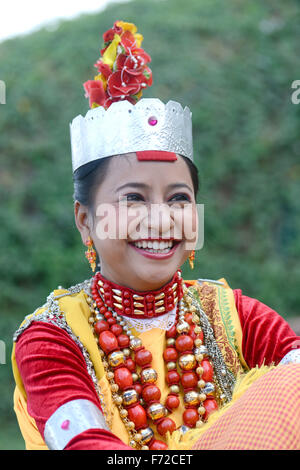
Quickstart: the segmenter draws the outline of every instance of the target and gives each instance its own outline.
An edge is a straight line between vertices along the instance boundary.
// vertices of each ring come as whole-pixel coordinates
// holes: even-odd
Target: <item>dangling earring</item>
[[[85,253],[85,255],[90,264],[92,271],[95,272],[96,266],[96,259],[97,255],[95,250],[93,246],[93,242],[90,236],[89,235],[88,239],[85,244],[88,248],[88,249]]]
[[[194,268],[195,250],[193,250],[190,255],[188,259],[189,259],[190,268],[193,270]]]

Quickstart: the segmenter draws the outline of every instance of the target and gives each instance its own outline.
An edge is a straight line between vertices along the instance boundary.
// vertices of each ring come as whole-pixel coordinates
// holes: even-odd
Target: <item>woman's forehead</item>
[[[115,180],[120,181],[120,177],[123,180],[131,179],[134,177],[139,179],[148,181],[153,179],[157,180],[177,180],[179,175],[183,178],[192,181],[188,167],[181,156],[178,156],[177,160],[171,161],[144,161],[138,160],[136,154],[132,153],[130,154],[119,155],[111,159],[109,170],[107,174],[110,178],[112,183]]]
[[[127,191],[131,189],[135,192],[145,192],[159,194],[165,193],[174,190],[179,190],[178,182],[185,185],[185,190],[189,190],[193,194],[193,183],[189,168],[182,157],[178,156],[177,160],[171,161],[139,161],[135,153],[130,154],[118,155],[111,158],[105,177],[96,190],[95,196],[96,200],[111,200],[119,197],[122,191]]]

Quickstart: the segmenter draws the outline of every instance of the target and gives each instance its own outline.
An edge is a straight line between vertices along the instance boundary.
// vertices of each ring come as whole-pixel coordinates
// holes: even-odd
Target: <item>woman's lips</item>
[[[139,248],[132,242],[129,243],[130,246],[138,252],[138,253],[147,258],[159,260],[167,259],[173,256],[179,245],[181,244],[182,240],[174,240],[174,244],[167,253],[158,253],[147,251],[147,248]]]

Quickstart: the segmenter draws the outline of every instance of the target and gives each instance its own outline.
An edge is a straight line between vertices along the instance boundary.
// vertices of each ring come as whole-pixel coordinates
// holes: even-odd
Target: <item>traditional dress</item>
[[[60,287],[49,295],[45,304],[26,318],[15,334],[12,360],[15,382],[14,406],[27,449],[151,449],[209,449],[300,448],[299,346],[300,339],[277,313],[260,302],[230,288],[225,279],[214,281],[202,279],[183,281],[179,269],[169,282],[156,291],[138,292],[129,288],[126,284],[118,285],[107,279],[98,271],[92,279],[67,289]],[[152,74],[147,64],[152,59],[141,48],[142,37],[134,25],[119,21],[105,33],[101,59],[96,63],[99,75],[83,84],[92,109],[84,116],[76,116],[71,125],[72,161],[74,174],[92,162],[114,155],[134,153],[139,161],[176,161],[180,156],[193,161],[191,112],[172,100],[166,104],[157,99],[140,99],[143,89],[152,84]],[[97,262],[90,239],[88,256],[93,270]]]
[[[64,449],[129,449],[130,436],[113,399],[114,395],[94,336],[91,321],[91,280],[68,289],[58,289],[49,296],[46,304],[25,320],[16,333],[13,361],[16,384],[14,404],[20,427],[28,449],[48,449],[44,439],[45,427],[51,416],[65,404],[85,400],[101,413],[94,422],[87,422],[80,433],[80,424],[70,433],[68,427],[81,419],[79,414],[68,411],[59,418],[56,424],[58,434],[66,435],[65,441],[58,438],[58,443],[65,443]],[[296,362],[298,356],[295,347],[300,341],[285,321],[275,312],[260,302],[243,295],[240,290],[231,290],[225,280],[214,281],[186,281],[185,285],[202,307],[210,325],[229,377],[234,376],[234,381],[247,371],[241,399],[231,401],[226,405],[218,398],[221,409],[229,407],[224,416],[236,406],[243,414],[248,406],[254,414],[253,419],[255,423],[260,422],[252,400],[246,401],[246,409],[242,403],[244,392],[256,385],[250,385],[268,370],[266,377],[275,378],[276,368],[270,370],[258,367],[277,365],[286,358]],[[151,319],[123,317],[133,334],[141,339],[144,347],[152,353],[153,360],[152,365],[158,375],[157,384],[161,392],[161,403],[165,402],[169,392],[166,369],[163,357],[168,332],[176,323],[176,317],[172,311]],[[285,434],[268,443],[264,434],[256,435],[254,447],[250,441],[235,441],[233,448],[298,448],[300,443],[299,426],[299,391],[291,389],[297,413],[293,413],[294,426],[288,427],[289,442]],[[219,427],[220,416],[214,425],[220,432],[205,444],[211,432],[208,423],[196,431],[202,436],[198,444],[199,448],[211,448],[220,441],[221,448],[230,448],[232,435],[226,432],[226,427]],[[182,434],[172,444],[172,437],[159,435],[154,426],[155,437],[169,442],[169,448],[189,448],[189,444],[179,444],[190,433]],[[170,416],[176,423],[177,428],[181,427],[184,408],[183,393],[179,393],[180,405]],[[299,365],[292,366],[292,372],[286,372],[291,366],[283,365],[278,368],[299,379]],[[217,351],[211,354],[207,351],[204,356],[210,358],[214,368],[219,367]],[[269,409],[268,396],[259,397],[255,395],[254,403],[258,403],[258,398],[262,399],[264,412]],[[276,404],[276,413],[287,413],[282,397]],[[217,396],[215,387],[207,396]],[[284,387],[288,389],[293,384],[284,383]]]

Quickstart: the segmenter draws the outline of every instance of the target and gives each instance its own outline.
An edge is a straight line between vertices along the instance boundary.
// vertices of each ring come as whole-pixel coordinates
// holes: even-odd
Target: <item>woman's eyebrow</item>
[[[116,191],[118,191],[128,186],[136,188],[145,189],[149,189],[150,187],[150,186],[144,183],[134,182],[129,182],[127,183],[126,183],[117,188]]]
[[[152,187],[144,183],[134,182],[129,182],[120,186],[115,190],[118,191],[128,186],[131,187],[142,189],[149,189]],[[181,182],[177,183],[173,183],[168,185],[167,188],[170,189],[174,189],[182,187],[189,189],[191,192],[192,190],[192,188],[188,185],[186,183],[182,183]]]
[[[180,183],[174,183],[167,186],[168,188],[173,189],[179,188],[182,187],[189,189],[191,191],[193,191],[191,187],[185,183],[178,182]]]

